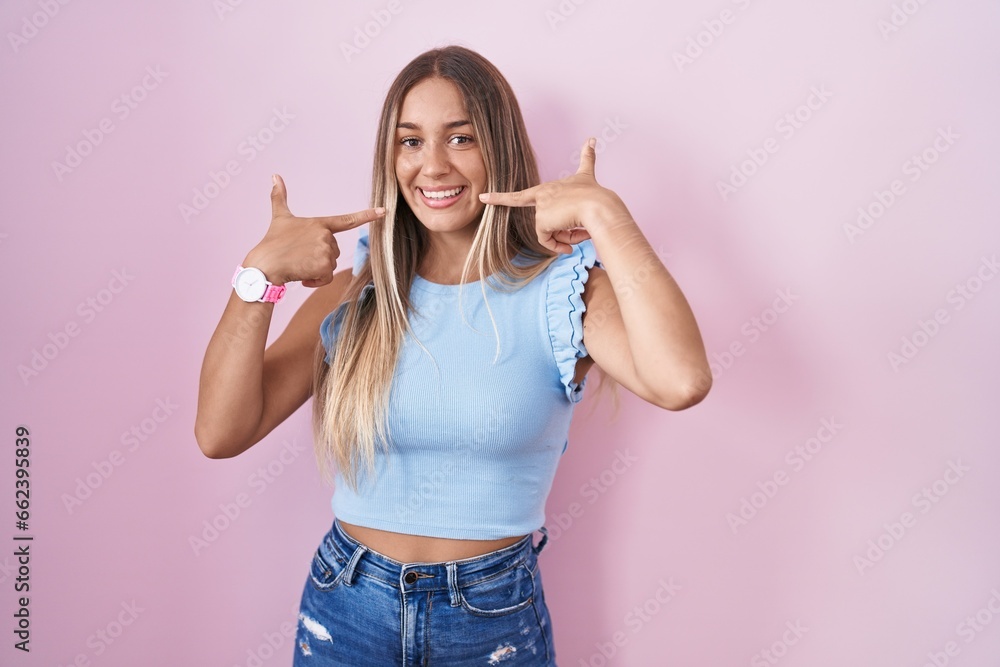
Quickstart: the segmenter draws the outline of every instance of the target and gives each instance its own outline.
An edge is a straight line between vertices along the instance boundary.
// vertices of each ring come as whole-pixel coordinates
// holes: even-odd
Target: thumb
[[[595,170],[596,152],[595,148],[596,144],[596,138],[589,138],[581,151],[580,163],[577,174],[587,174],[591,176],[595,176]]]
[[[272,217],[276,217],[279,215],[292,215],[287,205],[287,192],[282,178],[277,174],[273,174],[272,179],[274,184],[271,193],[272,213]]]

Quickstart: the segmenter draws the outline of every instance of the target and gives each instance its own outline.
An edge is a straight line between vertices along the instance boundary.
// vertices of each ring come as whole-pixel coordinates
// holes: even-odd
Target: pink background
[[[505,73],[519,97],[546,180],[576,168],[575,152],[588,135],[602,136],[596,178],[620,195],[693,305],[717,374],[708,400],[680,414],[661,410],[625,392],[617,422],[592,376],[546,509],[552,539],[541,557],[560,665],[900,665],[995,665],[1000,651],[1000,457],[996,427],[1000,285],[997,274],[998,39],[996,2],[601,2],[410,2],[320,3],[294,2],[48,3],[17,0],[1,8],[3,93],[0,265],[9,303],[3,318],[2,503],[0,662],[6,665],[289,665],[295,614],[310,558],[333,516],[312,455],[308,406],[242,457],[215,461],[201,455],[192,433],[201,361],[229,295],[233,268],[267,231],[271,172],[283,174],[296,215],[330,215],[366,207],[376,119],[388,83],[410,58],[432,47],[457,42],[480,51]],[[14,429],[20,423],[31,430],[31,650],[14,651]],[[243,493],[251,502],[197,555],[188,541]],[[188,221],[181,211],[232,160],[240,170]],[[293,116],[251,160],[240,144],[268,127],[276,108]],[[310,290],[295,283],[273,317],[272,342]],[[69,147],[92,142],[103,120],[111,128],[71,172],[56,175]],[[374,18],[392,18],[350,59],[342,49]],[[879,198],[892,204],[852,239],[845,230],[863,206],[879,214]],[[101,484],[77,505],[65,504],[89,475]],[[819,434],[828,441],[806,461],[793,453]],[[44,368],[23,380],[19,368],[47,349]],[[735,169],[747,173],[725,199],[717,188]],[[349,266],[357,234],[344,233],[340,266]],[[745,498],[746,522],[732,528]],[[916,346],[903,364],[904,337]],[[627,451],[634,464],[611,467]],[[910,160],[927,152],[924,171]]]

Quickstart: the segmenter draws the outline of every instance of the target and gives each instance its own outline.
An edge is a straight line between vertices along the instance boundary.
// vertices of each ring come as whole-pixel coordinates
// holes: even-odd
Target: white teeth
[[[455,196],[461,192],[464,188],[464,186],[450,190],[434,192],[428,192],[421,189],[421,192],[429,199],[443,199]]]

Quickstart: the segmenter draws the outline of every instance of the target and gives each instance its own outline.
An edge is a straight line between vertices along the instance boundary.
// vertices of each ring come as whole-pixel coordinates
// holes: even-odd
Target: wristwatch
[[[246,302],[264,302],[277,303],[284,295],[287,288],[283,285],[274,285],[266,279],[262,271],[254,267],[243,267],[239,264],[233,277],[232,284],[238,296]]]

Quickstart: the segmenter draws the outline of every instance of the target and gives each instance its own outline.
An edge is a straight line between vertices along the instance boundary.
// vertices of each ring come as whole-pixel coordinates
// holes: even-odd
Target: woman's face
[[[486,205],[479,200],[479,194],[485,191],[487,180],[484,159],[461,95],[455,83],[435,76],[416,84],[406,95],[400,110],[394,151],[396,179],[402,195],[416,216],[430,231],[441,232],[459,231],[479,219]]]

